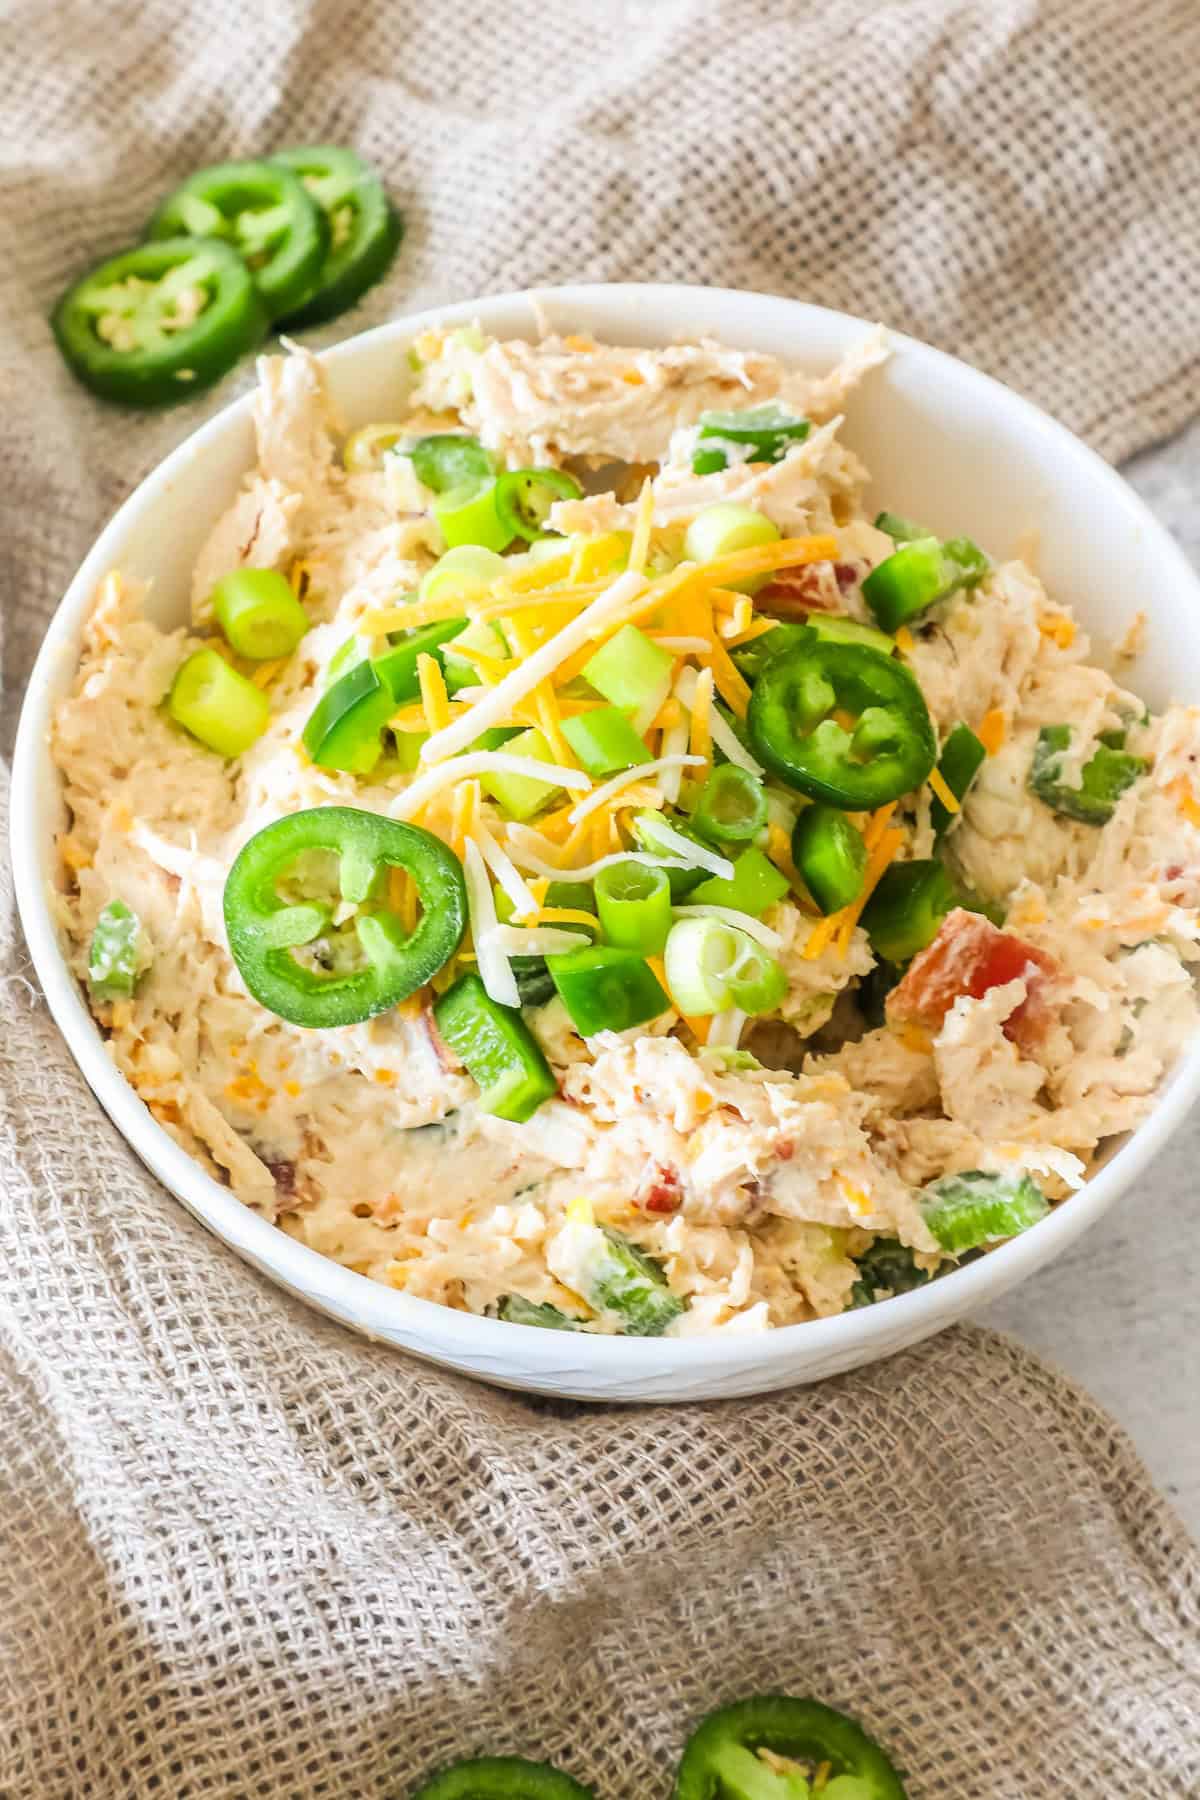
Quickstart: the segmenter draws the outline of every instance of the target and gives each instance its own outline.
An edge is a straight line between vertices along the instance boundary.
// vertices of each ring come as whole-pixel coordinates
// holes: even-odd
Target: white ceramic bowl
[[[100,578],[113,566],[154,581],[152,611],[167,625],[183,621],[191,563],[214,518],[226,507],[254,456],[249,397],[244,396],[184,443],[125,503],[88,556],[53,618],[26,697],[15,758],[12,845],[19,906],[32,957],[54,1017],[98,1100],[146,1164],[210,1230],[292,1294],[372,1338],[508,1386],[589,1399],[674,1401],[750,1394],[828,1376],[909,1346],[994,1298],[1061,1252],[1129,1188],[1191,1107],[1200,1089],[1200,1043],[1183,1058],[1150,1118],[1110,1156],[1086,1187],[1024,1236],[924,1288],[862,1311],[766,1333],[677,1342],[558,1334],[470,1316],[388,1289],[320,1257],[249,1211],[174,1144],[115,1068],[62,955],[45,899],[54,879],[53,841],[62,813],[60,784],[46,747],[51,710],[73,679],[84,621]],[[851,406],[846,436],[873,470],[875,500],[947,534],[967,532],[996,555],[1010,554],[1022,532],[1039,532],[1044,578],[1100,638],[1119,635],[1136,606],[1149,613],[1148,649],[1129,683],[1157,706],[1172,698],[1200,703],[1200,586],[1177,547],[1119,476],[1068,432],[1003,386],[936,350],[901,337],[887,366],[871,375]],[[553,324],[617,342],[651,344],[705,332],[824,372],[867,328],[861,320],[796,302],[735,291],[624,285],[552,289],[536,296]],[[532,336],[536,318],[528,294],[460,304],[392,323],[350,340],[325,356],[335,399],[350,426],[394,415],[406,380],[404,345],[429,324],[479,321],[491,334]]]

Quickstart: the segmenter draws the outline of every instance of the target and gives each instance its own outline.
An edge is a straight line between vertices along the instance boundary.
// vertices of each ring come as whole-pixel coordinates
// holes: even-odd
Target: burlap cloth
[[[916,1798],[1200,1795],[1200,1585],[1196,1557],[1123,1438],[1086,1398],[1008,1343],[967,1330],[854,1377],[754,1403],[608,1413],[496,1394],[359,1342],[292,1304],[205,1236],[146,1175],[91,1101],[30,987],[7,888],[0,899],[4,1023],[0,1033],[0,1794],[6,1796],[395,1795],[440,1759],[482,1747],[558,1757],[609,1796],[664,1794],[686,1722],[716,1702],[762,1686],[814,1692],[864,1715],[894,1749]],[[507,0],[498,6],[139,0],[93,6],[9,3],[0,20],[3,348],[0,473],[7,732],[43,623],[103,519],[169,448],[251,376],[161,418],[121,418],[94,405],[62,372],[42,321],[76,265],[133,237],[158,194],[196,164],[296,140],[354,142],[384,170],[407,215],[408,237],[393,275],[334,336],[435,299],[577,278],[685,279],[797,293],[909,328],[1012,380],[1114,457],[1168,431],[1200,407],[1197,92],[1200,16],[1192,0],[1012,0],[908,5]]]

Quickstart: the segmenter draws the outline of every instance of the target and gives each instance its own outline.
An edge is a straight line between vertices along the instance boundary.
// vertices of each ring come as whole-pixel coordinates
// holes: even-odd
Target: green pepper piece
[[[327,221],[329,245],[309,298],[283,321],[289,330],[298,330],[330,321],[353,306],[387,271],[403,236],[403,221],[391,205],[378,175],[354,152],[337,146],[313,145],[277,151],[269,160],[296,175]]]
[[[553,997],[557,992],[543,956],[514,955],[510,960],[522,1006],[540,1006]],[[544,906],[594,912],[593,889],[587,884],[553,880],[547,888]],[[506,923],[513,919],[513,903],[503,888],[497,887],[493,891],[498,921]],[[594,940],[597,934],[594,928],[579,924],[570,927]]]
[[[862,888],[867,862],[867,853],[863,837],[842,811],[818,803],[803,810],[798,817],[792,836],[792,854],[797,868],[818,907],[825,916],[838,911],[856,899]]]
[[[1029,790],[1055,811],[1075,821],[1096,826],[1104,825],[1112,818],[1118,799],[1148,768],[1147,760],[1101,742],[1081,771],[1081,783],[1077,788],[1066,784],[1058,778],[1062,760],[1071,742],[1071,726],[1061,724],[1041,727],[1035,747],[1028,782]]]
[[[626,713],[616,706],[607,706],[562,719],[562,728],[564,736],[586,772],[598,780],[650,760],[650,753],[644,741],[634,729]]]
[[[847,810],[872,810],[916,788],[926,779],[936,759],[937,742],[926,704],[915,678],[899,660],[865,645],[833,643],[812,637],[766,662],[753,686],[748,712],[749,736],[756,755],[779,778],[810,797]],[[848,713],[853,721],[850,730],[831,714]]]
[[[67,290],[55,308],[51,323],[60,350],[77,379],[103,399],[134,406],[156,406],[188,399],[220,379],[248,351],[258,345],[268,326],[268,314],[242,258],[227,244],[184,237],[134,247],[93,267]]]
[[[456,433],[440,433],[423,437],[416,442],[409,453],[418,481],[438,495],[454,490],[484,487],[491,481],[495,473],[495,460],[474,437]]]
[[[874,520],[875,528],[890,536],[896,543],[901,544],[933,535],[925,526],[917,524],[902,516],[888,511],[881,511]]]
[[[89,948],[87,978],[93,998],[99,1002],[132,997],[137,982],[148,963],[143,931],[137,914],[119,898],[106,904],[97,917]]]
[[[531,817],[545,807],[563,790],[555,784],[532,776],[498,770],[489,772],[482,777],[482,785],[508,817],[521,820]],[[543,733],[535,727],[530,727],[507,740],[504,746],[509,753],[547,764],[553,761],[550,747]]]
[[[185,236],[222,239],[232,243],[245,260],[263,302],[273,319],[294,311],[309,300],[318,284],[329,245],[329,227],[324,215],[292,170],[266,161],[241,161],[213,165],[195,172],[166,197],[149,222],[144,236],[152,241]]]
[[[434,654],[463,633],[467,626],[466,618],[431,622],[410,632],[394,634],[393,647],[372,660],[377,675],[389,691],[393,707],[416,700],[421,692],[416,661],[421,654]],[[444,656],[438,655],[437,659],[445,669]]]
[[[507,1322],[545,1329],[572,1331],[578,1331],[584,1329],[584,1321],[572,1318],[550,1303],[535,1303],[515,1294],[502,1297],[497,1308],[498,1317]]]
[[[666,1013],[671,1003],[643,956],[633,949],[595,945],[546,958],[547,966],[576,1031],[585,1038],[604,1030],[621,1032]]]
[[[852,1718],[815,1700],[768,1693],[751,1697],[710,1713],[689,1737],[676,1775],[675,1800],[824,1800],[906,1800],[905,1789],[894,1767],[880,1746]],[[799,1766],[780,1773],[758,1755],[764,1749]]]
[[[1047,1216],[1051,1209],[1041,1190],[1029,1175],[970,1170],[939,1178],[924,1189],[922,1206],[925,1222],[943,1250],[952,1256],[1018,1235]]]
[[[961,802],[987,755],[985,746],[968,725],[961,721],[954,726],[945,739],[937,767],[938,772],[955,797]],[[941,841],[954,817],[936,795],[931,804],[930,816],[936,840]]]
[[[598,1312],[607,1313],[619,1321],[625,1334],[636,1336],[659,1336],[685,1312],[685,1303],[670,1291],[660,1264],[621,1234],[608,1228],[600,1228],[597,1253],[588,1259],[583,1286],[584,1297]]]
[[[734,763],[726,762],[715,767],[705,782],[692,814],[692,824],[701,837],[718,846],[748,843],[760,834],[767,821],[767,803],[763,785],[751,772]]]
[[[412,1800],[596,1800],[593,1791],[562,1771],[550,1765],[517,1757],[496,1756],[461,1760],[432,1776],[412,1795]]]
[[[963,903],[942,863],[936,859],[918,859],[893,864],[886,870],[863,911],[861,921],[876,956],[893,963],[907,962],[935,938],[945,915]]]
[[[889,656],[895,653],[896,647],[894,640],[884,632],[870,625],[839,614],[827,614],[814,611],[807,616],[804,627],[818,638],[832,642],[865,644]]]
[[[909,540],[870,572],[861,585],[863,596],[882,629],[892,633],[912,618],[962,588],[977,586],[989,568],[983,552],[966,537],[943,541],[929,536]]]
[[[930,1272],[916,1265],[913,1251],[893,1238],[879,1237],[856,1260],[858,1278],[851,1291],[850,1307],[856,1308],[877,1302],[883,1296],[904,1293],[923,1285],[930,1280]]]
[[[691,893],[691,903],[726,907],[758,918],[789,893],[789,881],[758,848],[751,846],[740,853],[733,861],[734,873],[731,879],[713,876],[702,881]]]
[[[508,529],[510,538],[519,537],[531,544],[552,535],[546,528],[551,506],[559,500],[582,498],[583,490],[577,479],[564,470],[548,467],[501,472],[496,481],[496,506],[502,525]]]
[[[309,630],[310,620],[285,577],[273,569],[245,567],[230,572],[218,581],[211,594],[212,610],[229,644],[239,656],[260,661],[290,656]]]
[[[774,402],[741,411],[711,411],[700,414],[697,444],[692,461],[692,472],[700,475],[719,471],[728,466],[730,449],[735,451],[735,460],[747,463],[775,463],[781,460],[789,448],[806,440],[812,428],[809,420],[788,414]]]
[[[323,694],[306,721],[302,735],[303,745],[313,763],[323,768],[356,774],[370,774],[382,754],[382,731],[395,709],[393,694],[370,661],[358,662]]]
[[[437,1002],[433,1011],[438,1031],[450,1049],[458,1056],[480,1088],[480,1110],[489,1115],[523,1123],[544,1101],[557,1093],[557,1084],[543,1052],[517,1010],[492,1000],[478,974],[462,976]]]
[[[466,888],[459,860],[439,838],[421,828],[353,807],[323,806],[288,815],[263,828],[244,845],[234,862],[224,888],[224,917],[231,953],[249,992],[262,1005],[293,1024],[323,1029],[358,1022],[394,1007],[430,980],[457,949],[467,922]],[[422,911],[414,932],[406,936],[398,916],[377,899],[385,868],[404,869],[415,882]],[[305,871],[316,851],[338,859],[338,895],[307,894]],[[351,920],[335,930],[330,921],[337,898],[357,908]],[[283,898],[279,886],[285,881],[298,898]],[[302,961],[292,952],[307,949]]]
[[[634,814],[631,823],[634,837],[639,848],[649,854],[669,858],[678,857],[677,847],[669,843],[662,834],[663,827],[697,845],[704,844],[699,835],[688,823],[677,817],[665,818],[656,811],[648,809]],[[673,867],[666,870],[674,902],[683,899],[708,878],[708,871],[702,868],[684,869]]]
[[[783,652],[812,642],[813,634],[807,625],[796,621],[779,621],[773,623],[771,630],[761,633],[744,646],[731,652],[731,657],[739,671],[750,684],[755,682],[768,661]]]

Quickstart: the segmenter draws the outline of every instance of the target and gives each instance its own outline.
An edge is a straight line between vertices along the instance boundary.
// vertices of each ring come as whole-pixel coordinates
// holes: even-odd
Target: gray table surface
[[[1200,1540],[1200,1109],[1150,1168],[1143,1181],[1061,1260],[978,1317],[980,1321],[1012,1334],[1077,1380],[1113,1413],[1134,1439],[1151,1472],[1193,1534]],[[1123,472],[1200,569],[1200,425],[1199,420],[1177,438],[1134,459]]]

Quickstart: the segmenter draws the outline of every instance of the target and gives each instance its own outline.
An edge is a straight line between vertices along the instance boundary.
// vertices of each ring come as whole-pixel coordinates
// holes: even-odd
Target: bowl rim
[[[51,1015],[85,1080],[130,1147],[187,1209],[240,1256],[293,1294],[359,1332],[427,1359],[468,1366],[491,1379],[512,1381],[514,1364],[533,1383],[566,1392],[573,1374],[587,1384],[604,1375],[623,1393],[673,1377],[692,1385],[708,1376],[754,1372],[756,1390],[803,1376],[806,1365],[828,1363],[840,1369],[926,1336],[1019,1282],[1082,1235],[1140,1175],[1200,1098],[1200,1037],[1183,1052],[1148,1116],[1079,1191],[1027,1232],[975,1261],[878,1305],[762,1332],[654,1339],[551,1333],[459,1311],[391,1288],[338,1264],[250,1210],[170,1137],[114,1064],[63,954],[46,898],[37,801],[40,770],[47,764],[50,710],[68,640],[76,666],[78,636],[94,591],[131,524],[164,500],[178,471],[249,419],[255,391],[252,387],[191,433],[125,498],[82,562],[49,622],[23,698],[13,758],[10,845],[17,904],[28,947]],[[754,301],[787,308],[795,317],[868,332],[872,324],[847,313],[780,296],[686,284],[600,283],[520,290],[429,307],[362,332],[316,354],[333,366],[435,326],[457,325],[527,303],[532,325],[539,307],[585,310],[609,303],[652,306],[663,316],[707,302],[717,311]],[[979,384],[1030,430],[1048,437],[1139,524],[1147,549],[1200,604],[1200,579],[1170,534],[1119,474],[1094,451],[1033,403],[971,365],[903,333],[889,332],[889,341],[960,383]]]

